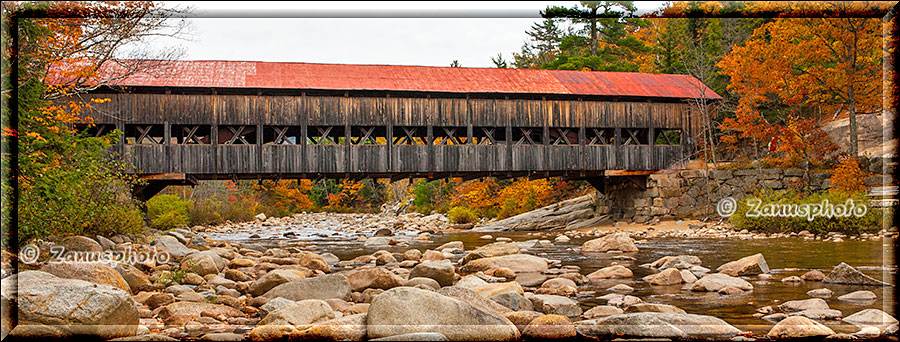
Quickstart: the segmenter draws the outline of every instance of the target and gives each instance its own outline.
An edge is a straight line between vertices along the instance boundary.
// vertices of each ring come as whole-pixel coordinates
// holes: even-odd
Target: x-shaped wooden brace
[[[235,144],[236,141],[239,140],[244,144],[251,144],[244,138],[244,131],[247,126],[237,126],[237,128],[230,126],[226,127],[231,131],[233,135],[231,139],[230,139],[224,144],[229,145]],[[248,134],[253,132],[254,128],[251,126],[247,133]]]
[[[354,141],[351,136],[351,140],[352,144],[357,145],[361,145],[371,141],[372,144],[376,144],[375,139],[371,137],[374,131],[375,127],[366,128],[364,127],[360,127],[361,132],[363,136],[358,138]]]
[[[317,141],[314,137],[310,137],[310,139],[314,145],[322,145],[326,141],[333,145],[337,145],[330,135],[333,126],[328,126],[324,128],[320,127],[316,127],[319,134],[319,138]]]
[[[532,131],[535,129],[529,128],[520,128],[521,132],[522,132],[522,136],[516,143],[516,145],[520,145],[525,144],[532,145],[536,145],[535,141],[532,138]]]
[[[488,128],[482,127],[481,129],[485,136],[479,143],[479,145],[491,145],[496,144],[495,137],[494,139],[493,135],[495,131],[495,128]]]
[[[573,144],[568,140],[567,134],[569,133],[569,129],[559,128],[555,128],[558,134],[558,136],[553,143],[553,145],[569,145]]]
[[[183,144],[201,144],[201,142],[196,135],[197,129],[198,131],[199,126],[195,125],[194,126],[182,127],[184,135]]]
[[[139,137],[136,141],[137,144],[141,144],[146,139],[150,140],[152,144],[162,144],[163,142],[161,137],[158,142],[154,137],[149,135],[152,125],[146,125],[144,126],[138,126],[136,127],[139,133]]]
[[[393,145],[402,145],[404,144],[415,145],[415,141],[414,136],[417,130],[416,128],[410,128],[402,127],[404,132],[404,136],[400,137],[395,137]]]
[[[456,128],[441,127],[446,135],[446,139],[442,139],[440,144],[443,145],[448,145],[452,142],[453,145],[461,145],[462,143],[456,135]]]
[[[591,140],[590,139],[589,145],[607,145],[609,144],[608,140],[605,135],[606,134],[606,130],[599,129],[595,128],[592,129],[594,135]]]
[[[273,127],[273,128],[275,132],[276,136],[274,140],[274,144],[290,144],[290,143],[286,138],[286,137],[289,127]]]
[[[631,129],[627,128],[625,129],[629,136],[624,142],[623,145],[634,145],[639,144],[640,141],[637,136],[635,132],[639,130],[640,129]]]
[[[108,125],[97,125],[97,130],[95,131],[93,136],[95,137],[99,137],[103,135],[106,132]]]
[[[672,141],[668,136],[666,133],[668,131],[664,130],[660,130],[660,136],[665,140],[665,144],[668,145],[674,145]]]

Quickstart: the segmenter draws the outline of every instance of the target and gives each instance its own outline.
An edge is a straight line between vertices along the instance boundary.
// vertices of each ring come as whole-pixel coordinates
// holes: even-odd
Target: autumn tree
[[[774,124],[782,124],[787,117],[821,116],[820,112],[837,114],[847,110],[850,123],[850,154],[856,157],[858,147],[856,115],[862,113],[874,113],[882,108],[882,32],[881,19],[855,17],[850,11],[852,4],[838,3],[824,3],[825,9],[835,13],[835,17],[779,18],[758,28],[745,45],[736,47],[719,65],[731,79],[730,88],[741,96],[736,116],[745,116],[734,121],[746,121],[759,110]]]
[[[167,50],[160,54],[147,52],[144,42],[148,37],[177,35],[184,26],[162,19],[173,13],[154,2],[76,2],[12,3],[4,2],[3,18],[7,33],[14,30],[18,38],[15,45],[9,44],[4,33],[3,57],[5,66],[15,65],[17,74],[4,74],[3,97],[11,96],[15,90],[17,107],[3,113],[16,113],[17,127],[4,129],[3,140],[15,139],[18,146],[16,166],[9,163],[10,154],[4,153],[4,167],[16,177],[12,183],[19,192],[18,202],[3,207],[16,206],[18,222],[17,240],[22,241],[51,234],[62,236],[73,234],[108,234],[131,231],[142,228],[141,215],[135,203],[121,199],[120,192],[127,192],[134,183],[134,179],[125,175],[126,165],[109,155],[107,149],[117,137],[118,131],[102,137],[91,137],[74,129],[80,124],[90,125],[93,101],[81,101],[77,95],[135,72],[147,72],[163,61],[138,62],[132,58],[174,57],[177,51]],[[4,179],[4,194],[11,190],[9,179]]]

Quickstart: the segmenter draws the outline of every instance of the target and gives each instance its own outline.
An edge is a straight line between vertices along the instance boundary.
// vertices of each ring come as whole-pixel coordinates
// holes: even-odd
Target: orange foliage
[[[274,206],[280,208],[288,210],[306,210],[312,208],[313,204],[307,194],[314,184],[310,181],[305,179],[298,181],[294,180],[272,181],[267,180],[255,186],[257,190],[261,191],[269,197]]]
[[[474,209],[483,215],[500,203],[500,199],[496,194],[498,184],[492,179],[487,179],[462,183],[455,187],[455,191],[457,195],[451,200],[450,205],[455,207],[462,206]]]
[[[864,192],[869,188],[864,185],[864,181],[871,175],[867,170],[862,168],[858,160],[854,158],[844,157],[831,172],[831,176],[829,180],[833,187],[839,190],[851,193]]]
[[[553,197],[553,188],[549,180],[545,179],[530,180],[525,178],[516,181],[512,184],[502,189],[498,195],[501,201],[501,210],[499,214],[501,218],[512,216],[550,204],[550,202]]]

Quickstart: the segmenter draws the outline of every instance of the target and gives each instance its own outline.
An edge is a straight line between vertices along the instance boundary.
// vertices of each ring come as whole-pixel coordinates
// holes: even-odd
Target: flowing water
[[[709,315],[723,319],[741,330],[764,334],[775,324],[752,316],[760,306],[775,306],[787,301],[813,298],[806,294],[808,290],[824,287],[831,289],[835,294],[826,300],[831,308],[840,310],[845,317],[867,308],[880,309],[892,315],[897,304],[893,293],[894,287],[883,287],[825,284],[820,282],[782,283],[781,278],[817,269],[827,274],[835,266],[843,261],[874,278],[893,283],[897,270],[893,255],[895,239],[872,241],[847,240],[843,242],[827,242],[794,238],[753,240],[696,238],[654,238],[638,244],[639,252],[626,254],[637,259],[632,261],[612,260],[610,253],[586,254],[572,250],[588,239],[573,239],[569,242],[528,249],[527,253],[561,261],[563,265],[578,265],[584,275],[616,262],[634,271],[632,279],[614,279],[580,286],[577,299],[584,310],[605,302],[595,298],[610,293],[606,289],[621,282],[636,289],[630,295],[640,297],[644,302],[675,305],[689,313]],[[401,252],[413,248],[424,250],[452,241],[462,241],[467,251],[492,242],[479,238],[486,233],[472,232],[458,232],[433,235],[431,243],[412,240],[418,232],[400,232],[393,236],[409,246],[366,247],[356,239],[364,233],[348,232],[345,224],[325,221],[305,227],[259,227],[257,231],[234,233],[209,233],[210,238],[237,241],[249,247],[255,246],[261,248],[300,246],[319,253],[331,252],[344,261],[382,249],[394,252]],[[711,293],[682,290],[682,286],[651,286],[641,278],[656,271],[639,265],[652,262],[664,256],[697,255],[702,261],[702,266],[713,270],[724,263],[762,252],[773,275],[768,281],[755,277],[743,277],[754,285],[754,290],[744,295],[728,296]],[[858,290],[870,290],[878,296],[876,300],[863,303],[840,301],[836,297]],[[508,237],[516,242],[536,239],[524,232],[490,232],[493,237]],[[840,321],[822,321],[836,332],[854,333],[859,328]],[[284,232],[292,231],[296,237],[284,238]]]

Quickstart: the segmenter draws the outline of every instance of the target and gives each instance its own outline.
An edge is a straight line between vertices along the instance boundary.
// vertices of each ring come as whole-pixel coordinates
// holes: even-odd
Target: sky
[[[448,66],[456,59],[463,67],[495,67],[490,58],[501,54],[508,61],[512,61],[512,53],[520,50],[527,37],[525,31],[540,20],[539,12],[549,5],[574,6],[576,1],[539,2],[533,1],[505,2],[343,2],[165,2],[169,7],[192,8],[188,40],[158,39],[152,43],[157,46],[178,46],[184,50],[183,60],[236,60],[251,61]],[[659,9],[665,1],[637,1],[638,13]]]

